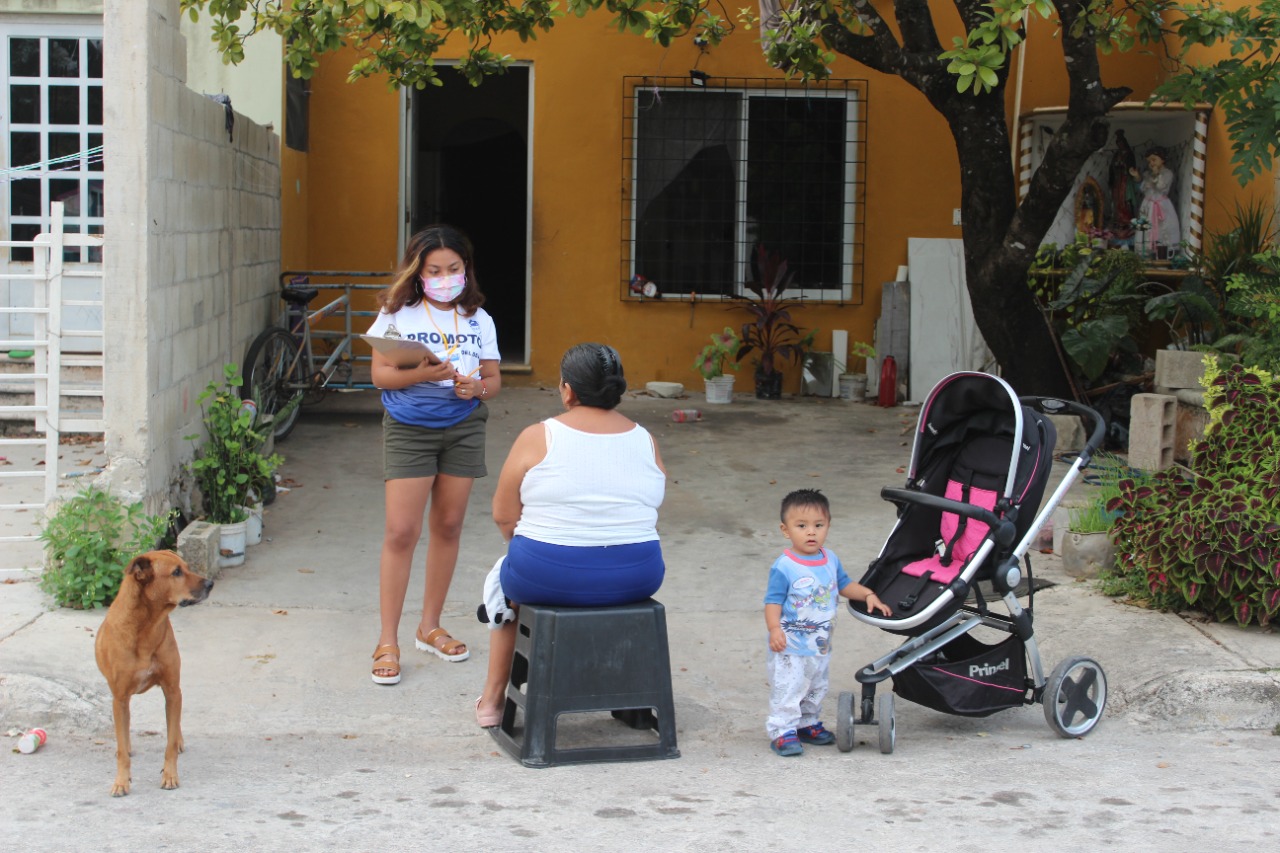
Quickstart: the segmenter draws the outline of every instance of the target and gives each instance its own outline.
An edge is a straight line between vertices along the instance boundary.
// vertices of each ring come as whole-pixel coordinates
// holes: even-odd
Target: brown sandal
[[[416,632],[415,643],[417,649],[430,652],[449,662],[460,662],[469,659],[469,651],[464,643],[455,639],[444,629],[438,627],[429,632],[426,637],[422,636],[420,629]]]
[[[400,651],[398,645],[388,644],[378,645],[373,654],[374,662],[372,673],[372,679],[375,684],[392,685],[399,683],[401,679],[399,659]],[[390,675],[378,675],[379,671],[390,672]]]

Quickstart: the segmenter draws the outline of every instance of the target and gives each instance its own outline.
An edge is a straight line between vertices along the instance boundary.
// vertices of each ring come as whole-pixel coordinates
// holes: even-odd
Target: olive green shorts
[[[485,437],[488,408],[482,401],[462,422],[446,428],[430,428],[401,423],[385,413],[383,418],[384,462],[384,476],[385,480],[426,477],[431,477],[441,473],[452,476],[474,478],[486,476],[485,455]]]

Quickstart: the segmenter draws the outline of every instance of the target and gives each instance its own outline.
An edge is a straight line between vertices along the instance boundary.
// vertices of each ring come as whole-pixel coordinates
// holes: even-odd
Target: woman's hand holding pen
[[[482,379],[477,375],[477,368],[466,375],[454,369],[452,378],[454,382],[455,395],[462,399],[466,400],[475,399],[482,399],[485,395],[486,389]]]

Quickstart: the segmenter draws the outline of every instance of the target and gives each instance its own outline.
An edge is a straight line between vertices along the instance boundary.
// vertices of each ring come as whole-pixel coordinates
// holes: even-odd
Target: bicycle
[[[372,384],[353,381],[353,362],[370,360],[352,353],[352,315],[371,315],[377,312],[352,311],[351,290],[381,289],[382,285],[361,285],[348,282],[312,285],[311,276],[344,279],[386,277],[384,272],[286,271],[280,275],[283,310],[275,323],[256,336],[246,351],[240,398],[256,402],[260,422],[269,423],[276,440],[284,440],[296,425],[301,405],[319,402],[337,375],[343,389],[374,388]],[[307,310],[322,289],[340,289],[342,294],[318,309]],[[341,311],[343,316],[343,330],[314,329],[316,325]],[[325,343],[328,353],[317,355],[315,340]]]

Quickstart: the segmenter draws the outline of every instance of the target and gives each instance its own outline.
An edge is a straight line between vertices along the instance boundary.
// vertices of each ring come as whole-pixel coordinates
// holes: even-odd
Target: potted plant
[[[255,429],[256,407],[249,401],[241,401],[238,388],[243,384],[235,364],[224,365],[224,384],[211,381],[199,397],[205,431],[204,441],[198,445],[190,468],[201,495],[207,520],[220,526],[222,567],[240,565],[244,559],[247,519],[250,511],[273,482],[274,471],[283,460],[277,455],[263,456],[264,436]],[[187,440],[199,440],[201,435],[190,435]]]
[[[759,281],[746,283],[745,287],[755,297],[736,297],[742,307],[751,314],[751,319],[743,324],[741,334],[742,344],[737,353],[738,361],[749,354],[756,353],[755,389],[757,397],[763,399],[778,399],[781,395],[782,376],[777,363],[779,359],[797,360],[803,352],[803,338],[799,330],[791,321],[790,309],[799,305],[798,301],[784,299],[784,293],[792,278],[787,262],[774,253],[768,252],[763,245],[757,245],[757,264]]]
[[[861,401],[865,398],[868,381],[866,370],[867,359],[875,358],[877,354],[875,348],[870,344],[860,341],[854,341],[850,347],[851,359],[847,369],[839,375],[841,398],[846,400]]]
[[[1102,492],[1090,497],[1086,502],[1068,508],[1068,530],[1062,541],[1062,566],[1065,573],[1076,578],[1096,578],[1101,572],[1112,568],[1115,561],[1115,547],[1109,535],[1114,519],[1114,514],[1107,511],[1108,496]]]
[[[706,403],[711,404],[728,404],[732,399],[734,376],[725,372],[727,368],[737,371],[738,367],[735,357],[740,350],[741,341],[731,327],[726,326],[723,332],[710,335],[711,342],[704,347],[695,360],[693,369],[702,375],[706,384]]]

